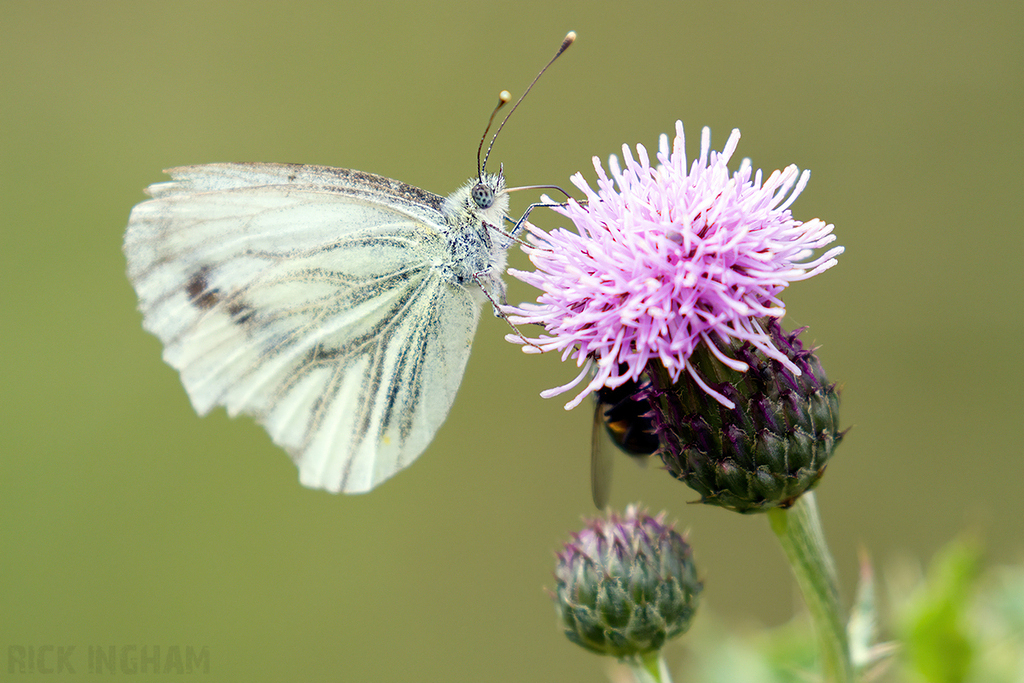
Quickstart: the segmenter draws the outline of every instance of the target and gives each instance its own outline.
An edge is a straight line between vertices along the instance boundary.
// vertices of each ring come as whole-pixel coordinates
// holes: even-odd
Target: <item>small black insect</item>
[[[644,396],[642,381],[630,381],[616,388],[603,387],[595,393],[596,402],[592,433],[591,466],[591,484],[594,503],[600,509],[604,509],[610,494],[613,460],[613,453],[606,447],[602,447],[605,440],[601,434],[602,430],[621,451],[643,463],[645,458],[656,452],[659,446],[659,439],[654,427],[649,400]]]

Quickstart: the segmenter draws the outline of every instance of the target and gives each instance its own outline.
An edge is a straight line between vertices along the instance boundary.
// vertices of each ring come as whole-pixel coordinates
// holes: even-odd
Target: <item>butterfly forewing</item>
[[[130,278],[139,295],[145,326],[165,343],[164,360],[177,369],[196,410],[202,415],[217,405],[255,417],[299,465],[302,484],[333,491],[364,492],[408,464],[426,447],[448,412],[462,376],[479,314],[478,294],[442,275],[452,257],[441,197],[386,178],[344,169],[264,164],[222,164],[172,169],[172,181],[151,186],[152,199],[133,209],[125,242]]]

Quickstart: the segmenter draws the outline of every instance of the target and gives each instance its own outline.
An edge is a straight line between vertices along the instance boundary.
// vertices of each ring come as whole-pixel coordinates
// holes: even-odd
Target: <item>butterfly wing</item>
[[[179,371],[193,405],[201,415],[222,404],[231,415],[251,414],[296,461],[303,485],[338,492],[365,492],[406,466],[424,450],[447,415],[461,379],[479,315],[476,297],[441,273],[451,254],[443,234],[442,198],[387,178],[342,169],[264,164],[222,164],[171,169],[172,181],[149,187],[152,198],[133,209],[125,239],[129,278],[138,292],[145,327],[164,342],[164,360]]]

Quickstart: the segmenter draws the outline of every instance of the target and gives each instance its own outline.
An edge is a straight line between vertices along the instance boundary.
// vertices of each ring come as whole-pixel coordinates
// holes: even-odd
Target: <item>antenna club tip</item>
[[[563,41],[563,46],[567,47],[575,41],[577,35],[575,31],[569,31],[566,35]]]
[[[506,90],[502,90],[499,94],[499,101],[503,104],[508,102],[511,100],[512,96],[510,92]]]

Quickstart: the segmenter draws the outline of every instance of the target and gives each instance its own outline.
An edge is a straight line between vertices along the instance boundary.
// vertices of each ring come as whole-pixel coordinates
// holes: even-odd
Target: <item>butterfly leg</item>
[[[476,283],[487,298],[492,304],[495,316],[500,318],[506,322],[511,328],[516,336],[527,346],[539,349],[536,345],[529,341],[509,319],[501,309],[501,306],[505,304],[504,299],[504,291],[502,294],[502,301],[500,304],[484,285],[484,281],[483,277],[489,273],[476,273],[471,276]]]
[[[539,202],[529,205],[524,213],[518,220],[514,221],[510,218],[506,219],[514,223],[513,227],[509,233],[507,233],[510,238],[515,241],[523,244],[522,240],[517,237],[519,233],[527,222],[528,217],[534,208],[542,207],[544,208],[565,207],[566,203]]]

